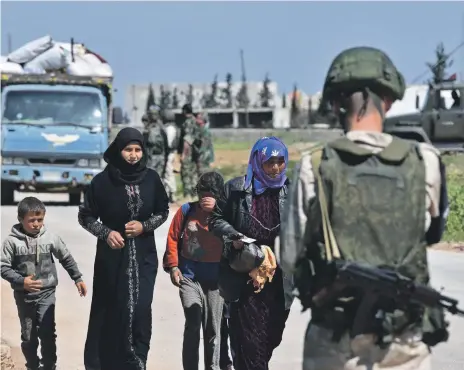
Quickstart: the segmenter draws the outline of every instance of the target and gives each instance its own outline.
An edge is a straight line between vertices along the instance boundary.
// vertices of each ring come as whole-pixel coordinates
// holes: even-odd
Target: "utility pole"
[[[10,32],[9,34],[8,32],[7,37],[8,52],[9,54],[13,51],[12,48],[12,37]]]
[[[246,74],[244,58],[244,54],[243,49],[240,49],[241,68],[242,76],[242,88],[244,91],[244,95],[246,96],[246,100],[248,98],[247,95],[247,85]],[[245,110],[246,126],[248,129],[249,125],[249,120],[248,103],[246,103],[245,106]]]

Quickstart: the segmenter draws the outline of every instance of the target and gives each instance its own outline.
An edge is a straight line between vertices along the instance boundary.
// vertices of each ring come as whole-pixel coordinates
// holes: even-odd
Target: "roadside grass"
[[[443,160],[446,166],[448,193],[450,206],[450,210],[447,223],[447,229],[444,236],[444,241],[451,242],[457,242],[464,241],[464,154],[455,154],[443,156]],[[216,156],[226,158],[224,164],[218,163],[212,167],[223,175],[226,181],[232,178],[246,174],[246,163],[234,163],[234,159],[246,157],[248,152],[253,144],[252,141],[239,141],[229,142],[223,138],[215,140],[214,144]],[[287,173],[288,177],[292,178],[293,170],[299,159],[299,153],[293,150],[291,157]],[[182,198],[182,186],[179,175],[176,175],[177,181],[178,198]],[[296,138],[292,137],[292,145],[288,137],[286,140],[290,148],[298,145]],[[280,132],[278,137],[282,137],[285,133]]]

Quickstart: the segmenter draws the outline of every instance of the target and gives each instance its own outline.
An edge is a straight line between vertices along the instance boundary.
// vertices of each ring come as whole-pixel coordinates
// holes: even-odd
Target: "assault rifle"
[[[336,260],[333,264],[335,277],[333,284],[329,287],[324,289],[313,297],[313,301],[316,306],[324,306],[328,302],[350,300],[346,298],[352,292],[361,292],[362,296],[353,324],[353,331],[365,329],[366,321],[378,311],[388,312],[386,301],[390,308],[407,311],[412,305],[420,308],[429,307],[441,307],[452,314],[464,317],[464,311],[458,308],[458,300],[445,296],[436,290],[426,285],[417,283],[396,271],[386,268],[379,268],[352,262]]]

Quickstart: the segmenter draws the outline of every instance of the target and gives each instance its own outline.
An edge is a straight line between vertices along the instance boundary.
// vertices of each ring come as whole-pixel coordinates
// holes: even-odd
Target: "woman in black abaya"
[[[154,235],[154,231],[167,220],[169,209],[168,198],[161,180],[155,171],[147,168],[147,156],[143,144],[143,136],[138,130],[131,128],[123,128],[105,152],[104,159],[107,163],[106,168],[93,179],[85,195],[84,203],[79,210],[78,220],[81,226],[98,238],[94,270],[93,295],[84,358],[86,370],[145,370],[152,331],[152,316],[151,309],[155,280],[158,268],[158,261]]]

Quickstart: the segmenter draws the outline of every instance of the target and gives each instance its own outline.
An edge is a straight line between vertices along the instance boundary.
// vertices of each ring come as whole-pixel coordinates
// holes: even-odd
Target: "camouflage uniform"
[[[444,217],[440,210],[443,173],[440,168],[439,152],[431,145],[411,143],[381,132],[349,131],[346,136],[304,155],[295,171],[287,207],[285,211],[280,243],[280,262],[284,271],[294,274],[296,286],[302,295],[310,298],[327,284],[327,263],[330,259],[322,245],[320,199],[315,174],[320,175],[327,201],[331,227],[342,258],[375,265],[401,266],[402,271],[419,282],[428,283],[429,279],[426,252],[427,241],[426,234],[433,220]],[[338,303],[330,307],[314,307],[307,300],[304,305],[312,308],[311,319],[305,338],[303,370],[363,370],[380,368],[388,370],[431,369],[431,358],[428,345],[423,342],[423,334],[445,327],[443,311],[427,309],[419,324],[392,336],[393,340],[382,347],[378,346],[375,334],[361,334],[351,339],[349,332],[351,316],[344,310],[345,321],[338,325],[331,321],[337,312]],[[340,54],[331,65],[324,90],[341,80],[351,82],[351,91],[355,91],[355,78],[367,70],[373,73],[361,82],[365,84],[367,78],[374,79],[397,100],[405,94],[402,78],[387,56],[378,50],[367,48],[354,48]],[[319,168],[314,170],[312,159],[321,154]],[[387,69],[390,78],[383,80],[386,74],[373,77],[381,69]],[[349,60],[351,64],[345,65],[346,72],[340,65]],[[360,60],[365,63],[356,64]]]
[[[183,185],[183,193],[184,197],[194,199],[195,197],[195,188],[198,181],[198,167],[194,153],[194,149],[193,145],[198,135],[198,126],[194,117],[192,116],[188,116],[185,121],[182,128],[183,136],[181,142],[181,151],[182,155],[181,164],[181,178]]]
[[[175,123],[175,116],[172,112],[167,112],[163,117],[163,121],[164,121],[168,147],[168,152],[165,171],[165,175],[163,180],[166,190],[171,202],[175,202],[176,198],[175,196],[177,191],[176,178],[174,172],[174,165],[175,157],[178,146],[179,136],[178,129]]]
[[[197,163],[198,175],[199,176],[210,169],[210,165],[214,162],[214,152],[212,136],[210,131],[206,123],[207,118],[204,114],[198,122],[197,120],[197,125],[195,138],[194,145],[194,155],[196,163]]]
[[[167,139],[163,124],[160,118],[159,109],[155,107],[151,107],[147,114],[148,118],[148,123],[145,129],[146,131],[146,143],[149,155],[148,167],[155,170],[162,179],[165,172],[167,157]]]

